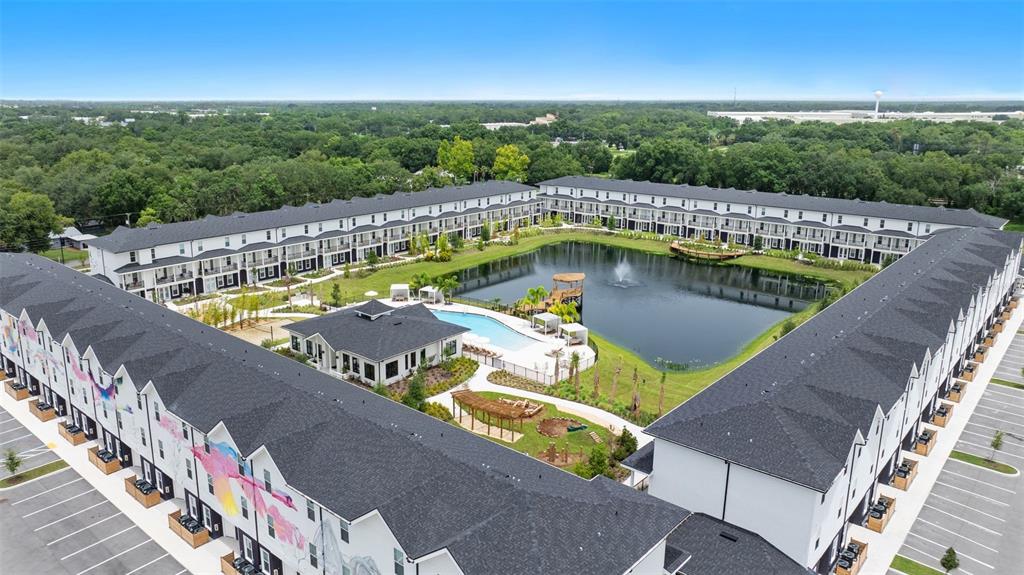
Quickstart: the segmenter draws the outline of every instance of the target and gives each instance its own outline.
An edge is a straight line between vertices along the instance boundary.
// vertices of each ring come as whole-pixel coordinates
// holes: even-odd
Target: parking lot
[[[960,559],[959,573],[974,575],[1021,573],[1024,562],[1024,475],[1008,476],[950,458],[945,464],[934,487],[909,533],[899,554],[941,570],[938,563],[947,548],[954,547]],[[996,453],[995,459],[1024,470],[1024,391],[990,383],[959,439],[956,450],[988,458],[993,453],[990,445],[995,431],[1000,430],[1005,433],[1002,449]],[[1010,370],[1016,373],[1015,381],[1024,381],[1020,376],[1020,365],[1024,365],[1024,335],[1017,334],[995,375],[1011,381]]]
[[[0,555],[3,559],[2,572],[14,574],[37,574],[62,573],[73,575],[176,575],[185,573],[185,569],[73,469],[66,468],[16,487],[0,491]],[[25,429],[6,410],[0,409],[0,433],[11,431],[0,436],[0,450],[15,449],[26,462],[23,470],[57,459],[55,455]]]
[[[35,436],[6,411],[0,408],[0,455],[6,454],[8,449],[13,450],[23,461],[21,471],[40,466],[58,459],[56,455]],[[10,475],[6,468],[0,467],[0,478],[4,478]]]

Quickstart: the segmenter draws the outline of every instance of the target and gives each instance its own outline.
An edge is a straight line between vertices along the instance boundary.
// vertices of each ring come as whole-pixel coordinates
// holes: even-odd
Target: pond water
[[[553,274],[564,272],[582,272],[586,274],[583,292],[582,323],[595,332],[617,344],[635,351],[654,365],[659,359],[695,368],[721,362],[736,354],[747,343],[776,323],[824,295],[825,285],[814,281],[734,266],[715,266],[692,263],[674,258],[590,243],[566,242],[547,246],[527,254],[499,260],[460,272],[460,296],[511,304],[523,297],[529,288],[542,285],[551,290]]]

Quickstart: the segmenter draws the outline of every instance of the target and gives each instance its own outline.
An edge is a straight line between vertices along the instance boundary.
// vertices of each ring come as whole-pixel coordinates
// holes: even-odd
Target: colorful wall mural
[[[108,382],[104,382],[102,377],[97,381],[90,372],[83,370],[79,361],[71,357],[68,353],[67,362],[71,368],[71,372],[76,380],[83,385],[92,389],[94,397],[98,400],[109,401],[116,399],[116,394],[117,388],[113,378]]]
[[[292,510],[296,509],[291,495],[280,489],[267,490],[262,482],[253,479],[251,467],[247,461],[244,467],[244,475],[239,472],[239,454],[232,446],[225,442],[211,442],[209,454],[202,445],[192,447],[192,453],[206,471],[213,478],[214,494],[226,515],[235,516],[239,514],[238,503],[231,484],[232,480],[242,488],[242,492],[252,503],[252,507],[259,518],[265,520],[268,515],[273,518],[277,539],[301,549],[306,549],[306,539],[295,525],[287,519],[273,501],[278,501]],[[175,433],[176,438],[181,436],[180,430]]]
[[[371,556],[351,556],[346,559],[345,555],[342,551],[338,533],[333,529],[333,525],[323,521],[320,528],[314,537],[314,541],[319,540],[321,544],[324,570],[327,575],[343,575],[347,573],[353,575],[382,575],[376,563]]]
[[[17,357],[20,351],[15,320],[13,316],[5,315],[5,319],[0,327],[0,336],[2,336],[4,349],[12,358]]]

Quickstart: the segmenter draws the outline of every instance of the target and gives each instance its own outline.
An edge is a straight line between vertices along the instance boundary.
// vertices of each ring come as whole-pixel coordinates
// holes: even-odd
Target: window
[[[198,241],[200,242],[197,242],[197,251],[200,252],[204,251],[203,245],[202,241]]]
[[[118,429],[121,430],[123,429],[123,422],[121,417],[121,413],[119,411],[115,411],[115,415]]]
[[[203,440],[205,453],[210,454],[210,445],[208,437],[204,436]]]
[[[760,215],[763,216],[767,215],[766,214],[766,210],[763,206],[760,211]]]
[[[718,204],[719,203],[715,202],[713,204],[713,210],[717,211],[718,209]]]
[[[139,428],[139,433],[141,438],[141,442],[143,446],[147,446],[147,441],[145,432],[143,428]]]
[[[249,516],[249,512],[247,499],[243,495],[240,498],[240,503],[241,513],[243,517],[247,519]]]
[[[930,224],[926,224],[925,227],[925,232],[926,234],[930,233],[931,226]]]
[[[266,491],[272,493],[273,489],[272,488],[272,483],[270,471],[265,469],[264,472],[264,485]]]
[[[286,228],[279,228],[280,236],[282,239],[287,237],[287,232]]]
[[[788,218],[789,216],[789,210],[787,209],[785,210],[784,211],[784,218]]]
[[[842,215],[838,215],[837,218],[837,222],[838,224],[842,224],[843,222],[843,217]]]
[[[303,233],[304,235],[308,235],[309,233],[309,227],[308,225],[304,225],[303,229]]]
[[[317,547],[312,543],[308,543],[309,551],[310,565],[314,568],[318,568],[318,560]]]
[[[404,575],[404,563],[405,557],[403,552],[396,548],[393,550],[394,566],[394,571],[395,575]]]
[[[315,508],[315,504],[312,500],[307,498],[307,516],[310,521],[315,521],[316,515]]]
[[[340,519],[340,532],[342,541],[349,542],[350,523],[344,519]]]
[[[178,247],[179,255],[185,255],[185,245],[184,243],[180,243]]]
[[[186,459],[185,462],[186,471],[188,479],[192,479],[193,477],[192,463],[191,459]]]
[[[182,425],[182,435],[184,439],[188,439],[188,425],[183,420]]]
[[[268,514],[266,517],[268,535],[272,538],[276,538],[275,531],[274,521],[274,517]]]
[[[242,234],[241,237],[241,244],[246,246],[247,242],[246,234]]]
[[[227,247],[225,248],[230,247],[230,237],[225,237],[224,240],[224,246]]]
[[[885,228],[885,220],[883,219],[882,218],[879,222],[879,227],[881,228]]]
[[[747,213],[748,215],[752,214],[752,206],[747,206]]]
[[[212,495],[214,494],[214,490],[213,477],[208,472],[207,474],[207,480],[208,492]]]
[[[868,227],[869,223],[869,222],[868,218],[864,218],[863,221],[863,227]]]
[[[822,222],[827,222],[827,214],[822,213]]]
[[[364,363],[364,374],[365,378],[372,381],[376,381],[375,370],[375,365],[368,363]]]
[[[150,257],[151,261],[156,260],[156,255],[155,248],[151,248],[150,251]]]
[[[162,440],[158,440],[158,450],[159,456],[162,460],[163,459],[165,458],[163,445]]]
[[[385,376],[387,380],[398,376],[398,364],[397,360],[395,360],[386,364],[386,372]]]
[[[907,231],[910,232],[913,230],[913,224],[912,222],[908,222],[907,225]]]
[[[161,418],[160,415],[160,411],[159,404],[154,402],[154,416],[155,420],[159,422]]]
[[[266,240],[269,241],[272,239],[272,232],[269,230],[267,230],[266,233]]]
[[[300,346],[300,341],[298,337],[292,334],[291,339],[291,346],[294,351],[300,351],[301,347]]]
[[[237,461],[238,471],[239,475],[243,477],[247,476],[245,465],[245,459],[239,456]]]

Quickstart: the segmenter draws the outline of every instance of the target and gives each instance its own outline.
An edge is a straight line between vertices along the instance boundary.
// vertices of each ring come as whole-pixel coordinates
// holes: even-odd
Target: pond
[[[737,266],[715,266],[687,262],[675,258],[591,243],[565,242],[546,246],[528,254],[498,260],[460,272],[460,296],[511,304],[524,296],[529,288],[542,285],[551,290],[553,274],[564,272],[582,272],[586,274],[583,291],[582,322],[593,331],[613,342],[634,351],[654,365],[659,359],[695,368],[721,362],[736,354],[747,343],[776,323],[824,296],[826,285],[790,275],[780,275]]]

